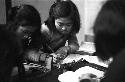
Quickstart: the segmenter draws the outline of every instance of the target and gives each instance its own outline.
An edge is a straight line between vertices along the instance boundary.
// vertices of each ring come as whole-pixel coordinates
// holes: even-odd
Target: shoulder
[[[49,33],[50,31],[48,27],[44,22],[41,26],[41,32],[44,33]]]
[[[100,82],[125,82],[124,79],[125,81],[124,77],[125,69],[124,71],[125,67],[125,58],[124,60],[125,56],[125,50],[123,49],[124,50],[119,53],[118,54],[116,57],[114,57],[113,61],[109,66],[107,71],[105,75],[105,78]]]

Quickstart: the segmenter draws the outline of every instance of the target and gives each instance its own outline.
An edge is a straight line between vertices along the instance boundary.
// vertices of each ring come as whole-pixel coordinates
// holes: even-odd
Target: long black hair
[[[51,31],[55,31],[56,30],[55,25],[55,19],[59,18],[63,17],[61,18],[65,17],[63,18],[68,17],[73,21],[73,26],[71,30],[71,33],[78,33],[80,29],[80,17],[79,12],[75,4],[71,1],[59,1],[61,2],[57,2],[52,5],[49,12],[49,16],[47,20],[46,22],[45,20],[45,24],[48,25],[48,26]]]
[[[47,45],[48,41],[44,35],[42,35],[40,30],[41,28],[41,18],[39,13],[36,8],[30,5],[26,5],[26,4],[24,5],[12,7],[9,11],[8,14],[9,19],[8,17],[8,22],[7,29],[10,31],[16,32],[16,31],[19,27],[20,26],[32,26],[31,29],[34,28],[35,28],[35,33],[34,31],[31,35],[31,40],[30,44],[28,39],[22,41],[23,43],[24,50],[27,49],[33,49],[37,50],[42,49],[44,48],[44,52],[46,49],[46,51],[50,51],[52,50],[48,49],[46,43]]]
[[[121,50],[125,48],[125,1],[123,0],[110,0],[106,2],[102,7],[102,8],[97,17],[93,28],[94,30],[95,38],[94,42],[95,42],[96,51],[96,55],[102,59],[102,60],[106,60],[110,58],[111,57],[115,57]]]
[[[33,32],[31,37],[32,39],[30,46],[28,47],[39,48],[37,47],[41,45],[40,44],[43,39],[41,36],[40,27],[41,29],[41,18],[39,13],[36,8],[30,5],[28,5],[24,4],[26,5],[16,6],[11,8],[8,13],[8,18],[7,29],[11,31],[16,32],[16,31],[19,27],[20,26],[32,26],[31,30],[33,28],[35,28],[36,29],[34,33]]]
[[[41,26],[41,18],[39,13],[36,8],[30,5],[22,5],[20,6],[16,6],[11,8],[8,12],[8,25],[10,26],[8,26],[10,30],[15,30],[19,27],[15,27],[16,24],[18,26],[21,25],[26,21],[26,23],[27,25],[36,26],[39,30]],[[14,25],[14,27],[10,27],[13,25]]]

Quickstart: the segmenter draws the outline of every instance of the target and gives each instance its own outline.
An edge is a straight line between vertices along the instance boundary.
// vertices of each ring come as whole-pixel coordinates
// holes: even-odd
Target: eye
[[[63,23],[59,23],[61,22],[57,23],[58,25],[58,26],[62,27],[63,25]]]
[[[65,26],[70,27],[72,26],[72,24],[68,24]]]

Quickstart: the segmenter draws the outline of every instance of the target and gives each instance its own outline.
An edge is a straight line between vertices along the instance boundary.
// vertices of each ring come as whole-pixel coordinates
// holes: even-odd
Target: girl
[[[26,59],[33,61],[39,61],[39,58],[40,54],[36,53],[43,47],[42,44],[42,43],[46,41],[42,41],[43,39],[43,38],[40,31],[41,25],[41,20],[39,12],[32,6],[30,5],[20,5],[22,6],[18,6],[12,7],[13,8],[9,11],[8,16],[9,14],[8,18],[9,16],[8,21],[8,30],[15,32],[21,39],[22,40],[24,52],[26,55],[25,54]],[[27,51],[29,50],[33,52],[33,53],[28,54],[28,53],[25,52],[29,52]]]
[[[45,24],[42,24],[41,31],[41,32],[47,39],[48,40],[48,44],[46,44],[50,47],[53,54],[52,54],[54,57],[55,62],[58,58],[60,59],[64,59],[67,55],[68,54],[73,53],[80,48],[79,47],[78,41],[76,35],[76,33],[78,33],[80,29],[80,18],[78,10],[76,6],[73,2],[69,1],[62,1],[60,2],[55,3],[51,6],[48,19],[43,23]],[[68,45],[65,45],[67,41]]]
[[[94,27],[95,43],[96,51],[95,55],[98,56],[101,61],[106,61],[110,59],[111,58],[113,58],[113,60],[110,64],[107,71],[106,72],[103,79],[99,82],[123,82],[125,81],[124,76],[125,70],[124,72],[125,66],[125,1],[123,0],[108,0],[102,7],[102,8],[99,13],[97,17],[93,29]]]
[[[41,20],[39,12],[32,6],[30,5],[20,5],[22,6],[18,6],[12,7],[8,14],[9,16],[7,29],[10,31],[11,31],[17,34],[17,35],[21,40],[22,44],[23,42],[22,48],[23,46],[23,59],[20,60],[22,64],[23,62],[28,63],[26,62],[31,63],[31,62],[37,64],[35,63],[40,63],[41,66],[41,64],[43,65],[45,61],[46,55],[45,53],[42,53],[42,51],[47,50],[45,46],[43,48],[44,43],[46,42],[42,35],[41,34],[40,27],[41,29]],[[30,78],[34,78],[38,76],[37,75],[39,76],[39,74],[33,71],[29,70],[30,66],[29,68],[25,68],[27,71],[24,70],[23,67],[26,67],[24,66],[22,66],[22,68],[20,67],[18,69],[21,73],[21,74],[27,74],[28,71],[29,72],[32,72],[28,74],[31,75],[32,76],[33,73],[33,77],[28,77]],[[15,80],[19,80],[19,82],[25,82],[21,80],[24,80],[22,79],[18,78],[20,79],[13,79]],[[48,62],[46,58],[47,64],[46,62],[47,66],[49,62]],[[48,67],[51,66],[50,63]],[[30,67],[32,68],[34,67],[32,66]],[[34,73],[36,74],[34,77]],[[22,72],[27,72],[26,73],[25,73],[24,73]],[[41,71],[40,74],[42,74]],[[36,82],[35,80],[34,82]],[[28,67],[28,64],[27,66]]]

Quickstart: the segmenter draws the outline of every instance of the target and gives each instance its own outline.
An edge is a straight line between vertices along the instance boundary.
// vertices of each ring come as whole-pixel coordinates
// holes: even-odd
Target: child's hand
[[[46,58],[46,62],[45,60],[46,64],[46,67],[50,72],[51,70],[52,58],[53,57]]]
[[[53,56],[53,63],[57,63],[61,61],[59,60],[61,60],[65,57],[63,57],[59,54],[53,53],[51,54],[49,54]]]
[[[57,59],[57,55],[54,53],[49,54],[52,56],[53,56],[53,62],[56,63]]]
[[[33,50],[29,51],[26,53],[26,54],[25,58],[31,61],[38,62],[39,60],[39,56],[40,54]]]
[[[56,54],[62,54],[67,55],[68,51],[68,46],[66,46],[59,48],[56,52]]]
[[[69,47],[70,46],[65,46],[60,48],[54,53],[57,54],[57,58],[62,60],[62,59],[66,58],[68,53]]]

